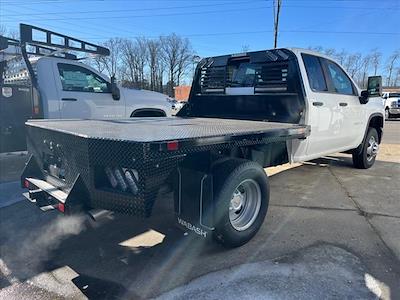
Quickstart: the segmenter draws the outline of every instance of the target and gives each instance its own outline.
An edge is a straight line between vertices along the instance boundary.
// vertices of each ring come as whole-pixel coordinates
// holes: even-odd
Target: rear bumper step
[[[52,185],[47,182],[43,180],[32,178],[25,178],[25,182],[27,182],[29,186],[29,191],[23,194],[30,202],[35,204],[44,212],[52,210],[57,209],[63,213],[65,209],[65,202],[68,196],[68,194],[58,189]]]
[[[32,178],[26,178],[25,180],[29,182],[29,183],[38,188],[35,190],[30,190],[29,192],[30,196],[34,196],[37,194],[43,194],[43,192],[48,195],[55,199],[59,202],[64,204],[65,203],[68,196],[68,194],[58,189],[52,185],[47,182],[43,180]]]
[[[29,190],[24,195],[28,200],[36,205],[43,211],[47,211],[56,209],[63,213],[68,214],[85,211],[86,206],[85,201],[88,197],[87,193],[81,178],[80,174],[77,175],[71,187],[67,191],[59,188],[51,183],[51,180],[46,180],[47,176],[43,173],[32,155],[25,167],[21,177],[21,186]]]

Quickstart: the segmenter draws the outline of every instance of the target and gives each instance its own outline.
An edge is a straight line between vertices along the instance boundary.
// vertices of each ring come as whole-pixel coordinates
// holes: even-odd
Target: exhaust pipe
[[[88,213],[91,219],[95,221],[99,221],[108,217],[112,215],[112,212],[108,210],[98,209],[91,209],[93,210],[89,210]]]

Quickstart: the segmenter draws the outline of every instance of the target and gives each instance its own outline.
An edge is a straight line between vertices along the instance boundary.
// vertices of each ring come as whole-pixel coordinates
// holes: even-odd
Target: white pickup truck
[[[0,147],[0,152],[22,150],[26,147],[25,141],[24,124],[27,119],[39,118],[50,119],[69,119],[73,118],[88,119],[111,119],[153,116],[151,117],[170,116],[172,112],[172,107],[167,96],[163,94],[151,91],[131,89],[119,87],[113,80],[86,64],[82,63],[82,59],[65,51],[95,55],[109,55],[108,49],[43,29],[37,27],[21,24],[21,41],[0,37],[0,101],[0,130],[1,134]]]
[[[226,246],[239,246],[250,240],[262,225],[268,209],[270,187],[264,168],[287,163],[307,161],[338,152],[351,153],[355,167],[366,169],[374,164],[383,133],[384,113],[381,96],[381,76],[368,77],[368,90],[361,91],[353,80],[338,63],[324,55],[304,49],[275,49],[270,50],[206,58],[201,61],[197,68],[188,102],[175,117],[157,118],[140,118],[125,120],[41,120],[28,122],[28,147],[31,157],[21,177],[21,185],[28,189],[27,198],[43,210],[56,209],[64,213],[87,212],[94,218],[111,211],[147,217],[151,214],[158,191],[165,184],[170,185],[174,193],[176,220],[184,229],[203,237],[211,236]]]
[[[385,117],[386,120],[393,118],[400,117],[400,92],[384,92],[382,98],[384,99]]]

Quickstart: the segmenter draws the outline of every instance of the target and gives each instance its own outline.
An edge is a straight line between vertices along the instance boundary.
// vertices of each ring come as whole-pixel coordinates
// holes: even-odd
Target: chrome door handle
[[[344,107],[348,105],[348,103],[341,102],[340,104],[339,102],[339,106]]]
[[[313,104],[312,102],[313,106],[322,106],[325,104],[322,102],[313,102]]]

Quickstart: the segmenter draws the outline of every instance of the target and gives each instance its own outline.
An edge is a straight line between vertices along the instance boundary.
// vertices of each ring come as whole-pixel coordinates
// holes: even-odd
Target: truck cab
[[[384,92],[382,96],[384,100],[385,115],[385,119],[387,120],[391,118],[396,118],[400,117],[400,91],[398,92]]]
[[[80,119],[116,119],[140,116],[151,116],[155,117],[171,115],[171,108],[166,95],[151,91],[124,88],[112,83],[110,78],[99,72],[90,66],[77,61],[68,60],[63,58],[49,57],[42,57],[33,65],[36,71],[40,95],[43,105],[43,113],[46,118],[69,119],[73,118]],[[112,89],[114,84],[119,91],[117,95],[113,93]]]
[[[336,62],[331,58],[315,51],[303,49],[290,49],[296,55],[302,76],[306,107],[304,115],[303,122],[311,126],[311,134],[306,142],[299,143],[292,157],[296,161],[303,161],[313,159],[330,153],[346,151],[357,148],[364,140],[367,130],[372,125],[377,131],[380,143],[383,127],[383,109],[380,97],[381,84],[375,81],[380,77],[370,77],[369,82],[378,84],[374,87],[371,87],[363,93],[351,76]]]

